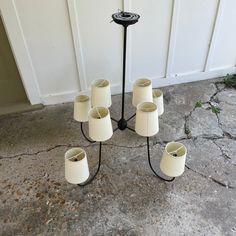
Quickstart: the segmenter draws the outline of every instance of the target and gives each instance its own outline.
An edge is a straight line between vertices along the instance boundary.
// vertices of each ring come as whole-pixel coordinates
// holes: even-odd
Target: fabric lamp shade
[[[160,163],[160,168],[163,173],[168,176],[173,177],[177,177],[183,174],[185,167],[186,157],[187,151],[186,147],[182,144],[178,142],[171,142],[167,144],[164,151],[163,156]]]
[[[133,88],[133,93],[132,102],[133,106],[137,107],[138,104],[144,102],[153,102],[152,89],[152,84],[151,80],[147,79],[139,79],[134,83]]]
[[[72,148],[65,153],[65,178],[69,183],[74,184],[79,184],[85,182],[89,177],[89,170],[86,153],[83,149],[79,148]]]
[[[83,122],[87,122],[88,120],[88,114],[91,108],[91,102],[89,97],[85,95],[80,95],[76,97],[74,103],[74,118],[76,121]]]
[[[149,137],[154,135],[158,133],[159,129],[159,125],[157,108],[156,104],[155,104],[151,102],[142,102],[144,103],[140,103],[137,107],[136,113],[135,128],[136,133],[142,136]]]
[[[92,107],[104,107],[108,108],[110,107],[112,103],[111,98],[110,84],[108,80],[100,79],[99,80],[95,80],[92,84],[91,97]]]
[[[112,124],[111,121],[110,114],[108,108],[104,107],[95,107],[91,109],[89,113],[89,135],[92,140],[97,141],[101,142],[110,139],[113,134]]]
[[[153,92],[153,101],[157,106],[158,114],[159,116],[163,114],[164,112],[164,105],[163,96],[163,92],[159,89],[154,89]]]

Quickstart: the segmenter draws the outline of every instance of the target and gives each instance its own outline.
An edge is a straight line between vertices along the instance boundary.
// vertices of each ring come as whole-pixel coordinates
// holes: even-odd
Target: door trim
[[[27,97],[31,104],[33,105],[42,103],[40,96],[40,91],[39,86],[37,82],[37,77],[33,66],[32,59],[29,52],[23,32],[20,20],[16,9],[14,0],[0,0],[0,14],[2,18],[11,48],[17,65],[22,81]]]

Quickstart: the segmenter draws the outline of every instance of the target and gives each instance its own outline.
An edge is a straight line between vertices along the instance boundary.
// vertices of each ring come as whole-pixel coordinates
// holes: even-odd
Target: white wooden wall
[[[123,32],[121,26],[111,23],[111,14],[120,9],[137,13],[141,15],[140,22],[128,28],[127,83],[127,90],[131,91],[133,82],[139,77],[148,77],[152,79],[155,87],[159,87],[167,85],[200,80],[222,76],[228,73],[236,73],[236,0],[108,0],[0,0],[0,10],[23,82],[28,96],[32,104],[42,103],[47,104],[52,104],[71,101],[79,91],[88,92],[90,88],[90,83],[95,79],[103,77],[111,81],[112,93],[120,93],[121,89],[122,67],[122,54]]]

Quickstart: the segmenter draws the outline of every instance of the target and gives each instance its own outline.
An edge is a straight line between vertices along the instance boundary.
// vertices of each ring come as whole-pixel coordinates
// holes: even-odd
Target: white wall
[[[28,96],[32,104],[40,103],[49,104],[71,101],[78,92],[82,90],[88,92],[91,83],[94,79],[103,77],[110,80],[113,93],[119,93],[121,89],[122,67],[122,27],[110,22],[112,13],[120,9],[135,12],[141,15],[140,21],[135,25],[130,27],[128,31],[127,80],[127,90],[131,91],[133,81],[140,77],[146,76],[152,78],[154,86],[161,86],[205,79],[236,72],[236,19],[235,15],[236,9],[236,0],[230,0],[111,0],[81,0],[0,0],[0,9],[20,73]]]

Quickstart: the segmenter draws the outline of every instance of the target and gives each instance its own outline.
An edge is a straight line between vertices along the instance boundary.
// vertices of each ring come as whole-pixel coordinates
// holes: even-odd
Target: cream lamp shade
[[[95,80],[92,84],[91,97],[92,107],[104,107],[108,108],[110,107],[112,103],[111,98],[110,84],[109,81],[102,79],[98,79],[100,80]]]
[[[89,135],[92,140],[97,141],[101,142],[110,139],[113,134],[112,124],[111,121],[110,114],[108,108],[104,107],[95,107],[91,109],[89,113]]]
[[[133,106],[137,107],[138,104],[142,102],[153,102],[152,89],[152,85],[151,80],[147,79],[139,79],[134,83],[133,88],[133,95],[132,102]]]
[[[79,184],[85,182],[89,177],[89,170],[86,153],[83,149],[79,148],[72,148],[65,153],[65,178],[69,183],[74,184]]]
[[[160,168],[163,173],[168,176],[173,177],[177,177],[184,173],[185,165],[187,151],[186,147],[182,144],[178,142],[171,142],[167,144],[164,151],[163,156],[160,163]]]
[[[136,133],[142,136],[149,137],[154,135],[158,133],[159,129],[159,125],[157,108],[156,104],[155,104],[151,102],[144,102],[139,104],[138,104],[136,112],[135,129]]]
[[[157,106],[158,114],[159,116],[163,114],[164,112],[164,107],[163,96],[163,92],[159,89],[154,89],[153,92],[153,101]]]
[[[90,111],[91,107],[91,102],[89,97],[85,95],[80,95],[76,97],[74,103],[74,118],[76,121],[83,122],[87,122],[88,120],[88,112]]]

